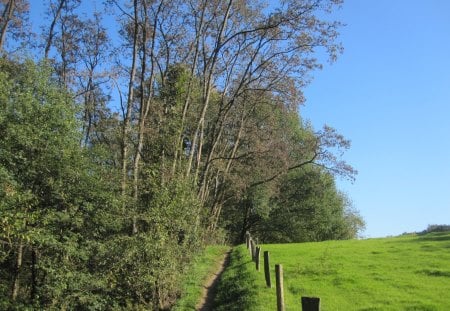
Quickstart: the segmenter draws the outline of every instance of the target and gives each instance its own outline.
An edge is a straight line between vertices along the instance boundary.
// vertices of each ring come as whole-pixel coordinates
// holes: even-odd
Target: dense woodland
[[[301,117],[302,91],[310,80],[312,72],[322,66],[316,58],[334,61],[342,49],[338,41],[339,22],[333,21],[330,13],[341,5],[341,0],[285,0],[268,4],[264,1],[236,0],[108,0],[104,1],[42,0],[46,18],[38,27],[30,17],[33,9],[28,0],[0,0],[0,309],[93,310],[125,309],[129,310],[168,309],[179,294],[179,278],[192,257],[208,243],[240,243],[247,230],[265,242],[313,241],[355,238],[364,224],[347,197],[336,188],[335,178],[354,178],[356,171],[340,158],[351,143],[328,125],[318,130]]]

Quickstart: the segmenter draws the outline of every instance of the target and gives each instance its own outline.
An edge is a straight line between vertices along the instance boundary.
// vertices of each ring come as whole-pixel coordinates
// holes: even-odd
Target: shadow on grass
[[[438,232],[440,233],[436,233],[420,234],[418,236],[418,241],[450,241],[450,232]]]
[[[450,232],[435,232],[431,233],[420,233],[416,234],[413,239],[408,240],[404,240],[394,241],[391,243],[403,243],[408,242],[412,243],[425,242],[450,242]]]
[[[435,311],[439,310],[434,306],[420,303],[413,303],[408,305],[402,310],[409,311]],[[365,307],[357,310],[360,311],[382,311],[386,309],[382,307]]]
[[[405,311],[436,311],[438,310],[435,306],[426,304],[416,303],[418,304],[413,304],[406,306]]]
[[[223,274],[218,285],[213,310],[221,311],[230,310],[240,311],[250,309],[253,303],[255,302],[257,294],[255,287],[256,281],[256,277],[252,270],[253,266],[253,262],[248,258],[248,254],[240,248],[234,248],[230,256],[230,264]]]
[[[450,279],[450,271],[441,270],[435,269],[422,269],[424,270],[417,271],[417,273],[422,274],[424,274],[428,276],[437,277],[449,277]]]

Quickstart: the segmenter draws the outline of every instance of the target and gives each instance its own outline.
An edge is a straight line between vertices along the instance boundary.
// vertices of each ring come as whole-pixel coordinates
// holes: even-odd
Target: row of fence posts
[[[275,264],[275,278],[277,301],[277,311],[285,311],[284,293],[283,284],[283,268],[281,264]],[[251,258],[255,263],[257,271],[260,271],[260,258],[261,248],[258,243],[258,239],[253,239],[248,231],[246,233],[246,246],[250,253]],[[301,303],[303,311],[320,311],[320,298],[314,297],[301,297]],[[267,287],[272,288],[271,278],[270,271],[270,256],[268,251],[264,251],[264,270],[266,283]]]

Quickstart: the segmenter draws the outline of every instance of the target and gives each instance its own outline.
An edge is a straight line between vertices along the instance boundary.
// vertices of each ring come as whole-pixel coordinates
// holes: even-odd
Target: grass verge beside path
[[[217,263],[230,248],[227,246],[207,246],[203,253],[198,255],[195,260],[191,263],[191,267],[186,272],[183,282],[183,288],[181,296],[176,303],[172,310],[182,311],[189,310],[194,310],[201,297],[205,280],[207,280],[210,275],[216,272],[217,267]]]
[[[255,272],[255,265],[252,261],[248,251],[243,244],[239,246],[234,247],[230,255],[230,261],[229,265],[225,270],[219,282],[215,301],[214,310],[221,311],[232,311],[255,310],[267,310],[265,309],[255,309],[255,305],[257,296],[257,276]]]

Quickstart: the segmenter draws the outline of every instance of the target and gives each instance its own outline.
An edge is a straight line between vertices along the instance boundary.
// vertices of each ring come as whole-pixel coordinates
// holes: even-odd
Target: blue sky
[[[450,1],[440,0],[346,0],[341,10],[332,14],[339,20],[347,24],[341,31],[341,40],[345,49],[344,54],[333,65],[325,65],[323,70],[314,73],[314,79],[304,92],[308,102],[301,109],[302,116],[310,119],[317,130],[324,123],[334,127],[342,134],[352,141],[352,147],[343,157],[359,171],[355,183],[338,180],[339,188],[347,193],[367,223],[363,237],[378,237],[422,230],[429,224],[450,224],[450,31]]]

